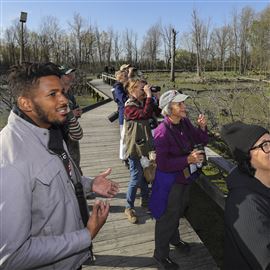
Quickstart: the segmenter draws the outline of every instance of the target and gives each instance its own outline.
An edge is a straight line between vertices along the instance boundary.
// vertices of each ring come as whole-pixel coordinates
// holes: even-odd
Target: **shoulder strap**
[[[183,155],[189,154],[189,150],[188,152],[187,150],[180,142],[176,137],[174,133],[166,122],[164,120],[164,123],[163,121],[164,125],[171,135],[175,141],[177,145],[178,145],[180,149],[180,153]]]

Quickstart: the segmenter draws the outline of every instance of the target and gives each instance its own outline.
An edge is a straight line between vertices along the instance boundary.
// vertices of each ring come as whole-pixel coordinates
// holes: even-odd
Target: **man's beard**
[[[50,125],[59,125],[63,124],[64,121],[56,120],[49,120],[48,113],[45,112],[38,104],[34,103],[34,108],[39,118],[39,120]]]

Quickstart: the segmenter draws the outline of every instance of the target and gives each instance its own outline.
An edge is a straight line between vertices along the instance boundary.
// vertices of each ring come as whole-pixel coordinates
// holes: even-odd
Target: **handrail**
[[[222,192],[215,184],[211,183],[207,177],[203,174],[202,173],[196,183],[213,199],[224,211],[225,207],[225,198],[228,196]],[[236,166],[233,164],[229,161],[225,159],[214,151],[208,147],[205,147],[206,156],[208,161],[212,163],[216,166],[221,170],[227,173],[228,173]]]
[[[208,147],[205,147],[205,150],[208,161],[215,164],[218,168],[227,173],[230,173],[231,171],[235,166],[234,164],[224,158]]]
[[[87,85],[97,93],[105,99],[111,98],[106,95],[92,84],[89,82],[87,82]]]
[[[115,76],[114,76],[111,74],[105,73],[100,74],[102,75],[102,79],[104,77],[114,80],[116,80]]]
[[[94,91],[100,96],[104,99],[100,101],[99,101],[94,104],[89,105],[82,108],[82,113],[84,113],[96,108],[109,102],[112,101],[112,98],[108,96],[101,91],[89,82],[87,82],[87,86],[91,88]]]
[[[202,174],[196,182],[224,211],[225,205],[225,200],[226,194],[223,193],[217,186],[210,182],[208,178]],[[225,159],[214,151],[208,147],[205,147],[206,157],[207,155],[207,160],[212,163],[216,166],[221,170],[227,173],[228,173],[236,166],[233,164]],[[102,73],[102,77],[111,80],[111,79],[115,80],[115,78],[109,75]],[[107,81],[102,80],[106,83]]]

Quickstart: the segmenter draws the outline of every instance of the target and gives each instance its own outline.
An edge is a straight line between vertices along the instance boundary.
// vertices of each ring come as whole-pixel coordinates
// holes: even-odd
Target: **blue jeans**
[[[140,186],[141,190],[141,196],[142,198],[147,200],[149,196],[149,192],[148,185],[143,175],[143,169],[140,163],[140,159],[138,158],[133,158],[129,157],[130,175],[130,179],[126,196],[127,202],[126,208],[134,208],[134,203],[138,186]]]

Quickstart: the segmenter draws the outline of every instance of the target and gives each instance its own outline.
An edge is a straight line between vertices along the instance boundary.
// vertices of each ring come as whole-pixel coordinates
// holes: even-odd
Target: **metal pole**
[[[20,63],[21,65],[24,61],[24,43],[23,28],[23,22],[21,22],[21,41],[20,56]]]

